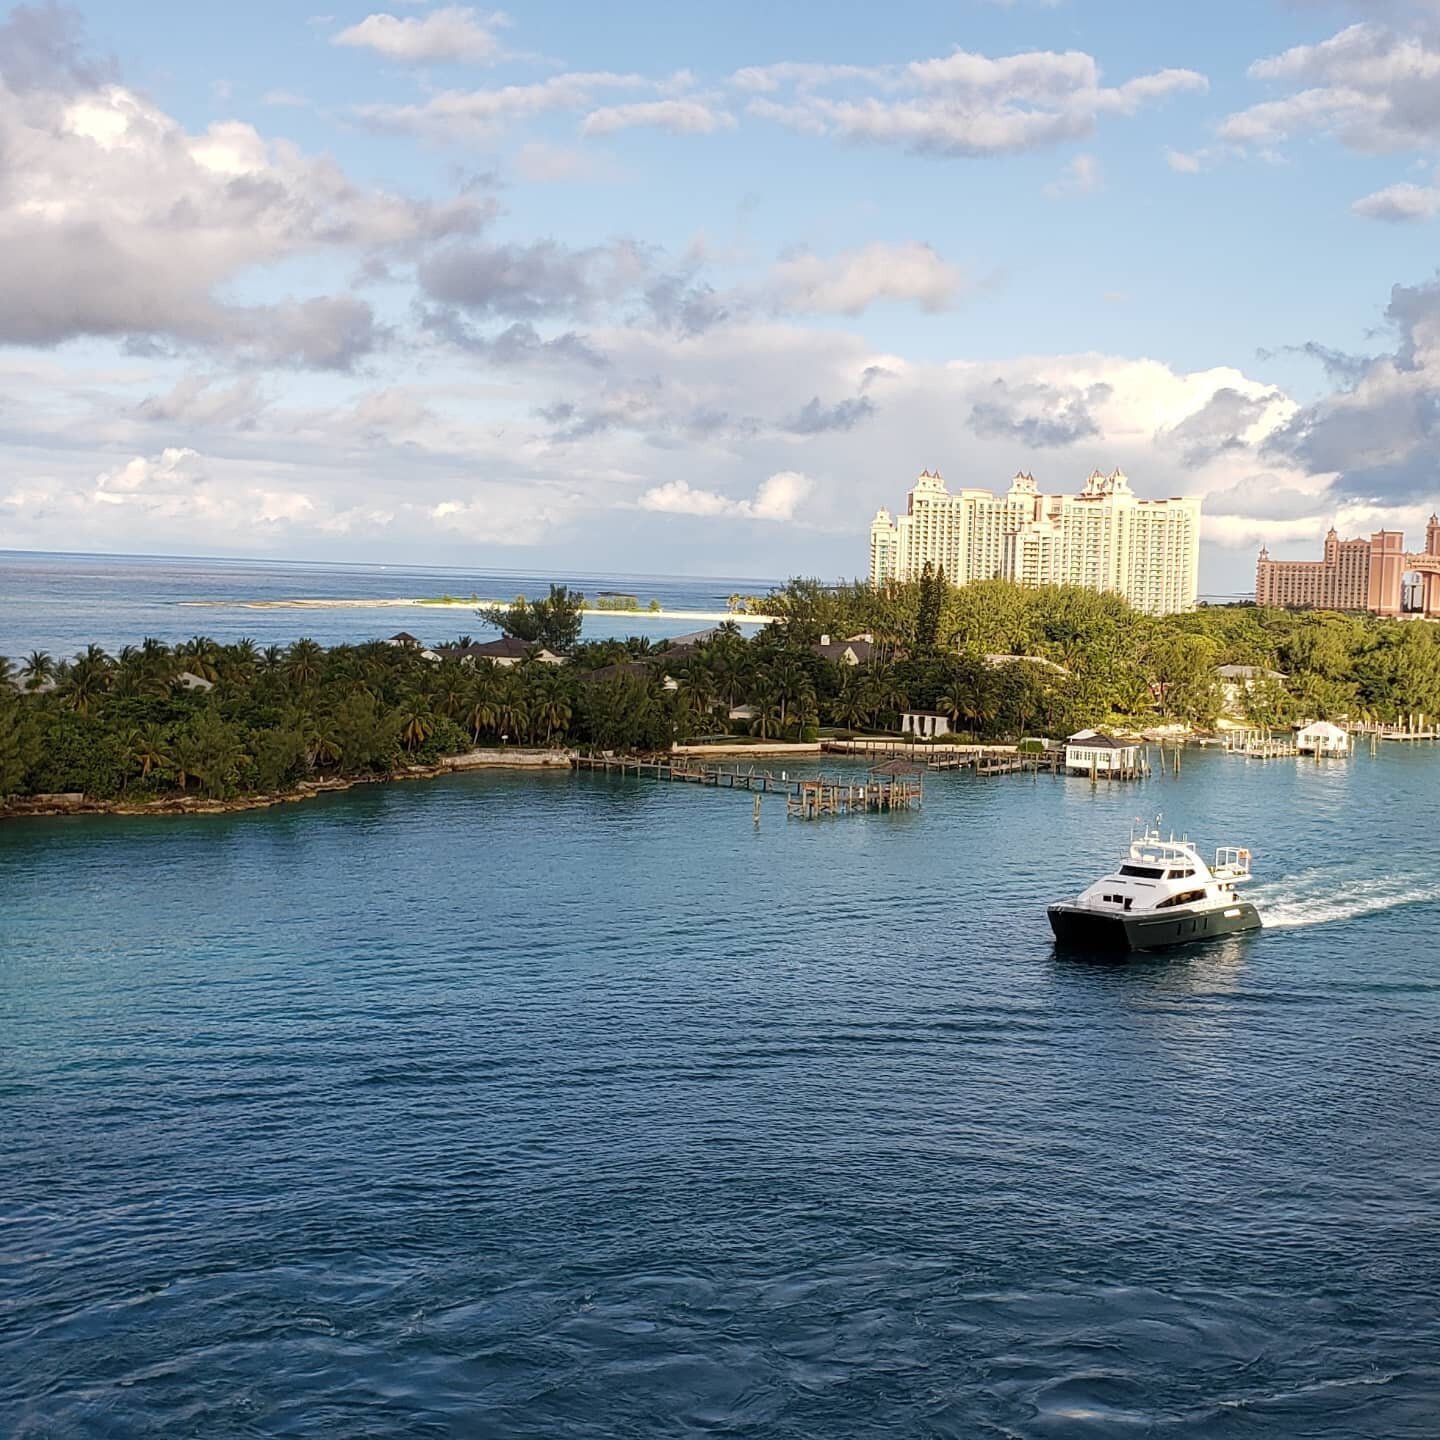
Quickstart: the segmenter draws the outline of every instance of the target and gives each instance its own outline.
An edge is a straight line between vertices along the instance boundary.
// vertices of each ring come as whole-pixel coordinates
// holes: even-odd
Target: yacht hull
[[[1262,928],[1259,914],[1250,902],[1238,902],[1197,911],[1171,911],[1163,915],[1111,913],[1063,903],[1051,905],[1047,912],[1058,946],[1113,951],[1166,949]]]

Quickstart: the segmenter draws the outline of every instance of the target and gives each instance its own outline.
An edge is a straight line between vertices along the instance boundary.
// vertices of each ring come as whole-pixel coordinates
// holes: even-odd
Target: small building
[[[207,692],[214,689],[214,683],[209,680],[190,671],[182,671],[174,680],[174,685],[188,691],[198,691]]]
[[[751,722],[759,716],[759,707],[748,703],[731,707],[728,711],[728,719],[732,721]]]
[[[563,657],[533,643],[507,636],[496,641],[462,646],[441,647],[438,653],[442,658],[458,660],[464,663],[473,663],[478,660],[488,660],[503,668],[509,668],[529,660],[552,665],[564,664]]]
[[[1237,714],[1243,711],[1243,697],[1257,686],[1266,683],[1283,683],[1288,677],[1283,673],[1252,665],[1223,665],[1215,668],[1214,674],[1221,688],[1224,711],[1228,714]]]
[[[1351,750],[1352,742],[1350,734],[1343,728],[1329,721],[1313,721],[1297,730],[1296,745],[1299,753],[1320,756],[1348,756]]]
[[[868,662],[873,658],[874,645],[872,640],[864,636],[858,636],[834,642],[829,634],[823,634],[818,644],[812,649],[823,658],[848,667],[854,667]]]
[[[1068,737],[1065,743],[1065,769],[1069,774],[1130,777],[1139,773],[1141,746],[1137,743],[1120,740],[1092,729],[1086,729]]]
[[[950,733],[951,729],[949,717],[943,714],[932,712],[914,712],[906,711],[901,716],[901,732],[916,738],[936,738]]]
[[[401,631],[388,638],[384,643],[392,647],[411,649],[422,649],[422,643],[419,638],[407,632]]]

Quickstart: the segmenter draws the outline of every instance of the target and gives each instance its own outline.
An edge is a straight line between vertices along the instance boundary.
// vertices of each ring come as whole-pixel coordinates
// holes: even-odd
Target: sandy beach
[[[237,608],[255,610],[325,610],[415,608],[430,610],[473,610],[493,606],[505,607],[511,601],[480,599],[436,600],[417,598],[340,599],[295,598],[279,600],[249,600],[225,599],[177,602],[184,608]],[[738,614],[726,611],[676,610],[624,610],[585,606],[581,612],[587,615],[641,619],[695,621],[714,623],[733,621],[739,624],[760,625],[774,623],[775,617],[756,614]]]

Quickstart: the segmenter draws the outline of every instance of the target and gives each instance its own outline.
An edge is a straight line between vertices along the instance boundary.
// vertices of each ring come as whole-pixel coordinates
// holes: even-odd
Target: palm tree
[[[498,717],[498,709],[487,685],[475,685],[470,694],[467,716],[467,724],[477,745],[482,731],[495,729]]]
[[[48,652],[36,650],[27,657],[21,672],[27,690],[32,691],[38,690],[54,678],[56,668],[54,659]]]
[[[304,690],[318,678],[324,653],[322,647],[312,639],[303,638],[294,642],[286,653],[288,679],[295,689]]]
[[[529,710],[522,696],[512,690],[502,695],[496,709],[496,727],[505,735],[513,735],[518,739],[524,735],[530,723]]]
[[[533,708],[532,719],[535,724],[544,726],[546,743],[550,743],[556,731],[564,732],[574,713],[560,675],[546,676],[541,684],[537,702]]]
[[[10,683],[15,673],[13,664],[8,657],[0,655],[0,686]]]
[[[425,698],[417,693],[411,692],[402,699],[398,715],[401,739],[407,750],[413,751],[427,739],[433,730],[434,721]]]
[[[87,654],[80,655],[65,677],[62,689],[64,705],[80,714],[88,714],[97,696],[107,691],[112,683],[107,659],[102,663],[90,659]]]
[[[127,766],[138,766],[141,780],[148,780],[152,774],[164,771],[170,764],[169,744],[164,730],[160,725],[150,724],[140,728],[130,730],[126,737],[125,759]]]
[[[871,712],[864,679],[856,675],[855,670],[847,670],[836,695],[830,704],[831,714],[837,723],[847,728],[854,729],[863,725]]]
[[[177,659],[181,661],[185,670],[213,684],[219,680],[220,649],[216,641],[203,635],[196,635],[188,642],[177,647],[175,653]]]

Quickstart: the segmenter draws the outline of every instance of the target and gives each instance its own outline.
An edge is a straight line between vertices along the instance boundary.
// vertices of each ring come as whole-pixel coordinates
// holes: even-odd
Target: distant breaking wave
[[[1316,868],[1257,887],[1250,894],[1267,928],[1292,928],[1342,921],[1411,904],[1440,901],[1440,878],[1433,873],[1408,873],[1347,877],[1328,869]]]

